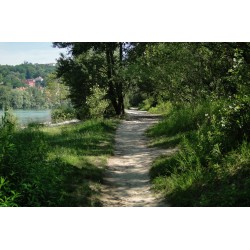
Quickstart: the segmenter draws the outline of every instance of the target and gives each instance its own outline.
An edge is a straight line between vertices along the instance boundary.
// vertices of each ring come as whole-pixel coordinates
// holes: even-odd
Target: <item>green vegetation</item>
[[[181,109],[176,109],[160,123],[155,126],[148,131],[149,136],[153,138],[151,145],[165,147],[173,147],[178,146],[178,152],[172,156],[158,158],[153,164],[150,174],[155,190],[165,193],[166,197],[172,205],[177,206],[249,206],[250,202],[249,196],[250,186],[250,146],[249,139],[250,110],[249,99],[240,98],[230,102],[222,101],[200,104],[193,109],[190,107],[185,107]]]
[[[51,118],[53,123],[56,123],[64,121],[71,120],[76,118],[76,112],[74,108],[67,106],[63,106],[59,108],[57,108],[52,110],[51,114]]]
[[[104,168],[107,157],[112,154],[113,135],[118,121],[114,120],[90,120],[74,125],[70,125],[58,127],[43,127],[36,125],[31,125],[27,128],[21,130],[17,129],[11,117],[7,115],[3,119],[0,135],[0,206],[100,206],[98,199],[99,188],[102,181]]]
[[[98,88],[102,89],[105,94],[103,101],[104,112],[110,114],[114,113],[119,116],[124,114],[124,93],[127,83],[123,76],[123,73],[125,64],[124,57],[125,43],[117,42],[99,42],[89,43],[55,42],[53,46],[61,48],[68,48],[70,57],[62,55],[60,59],[58,60],[57,75],[65,85],[69,87],[71,100],[77,110],[79,110],[79,117],[86,118],[93,112],[92,106],[88,104],[94,102],[90,101],[86,100],[92,97],[89,97],[94,94],[93,89]],[[112,112],[110,109],[112,106]]]
[[[29,87],[23,90],[15,89],[5,86],[0,86],[0,109],[12,108],[15,109],[46,109],[50,108],[54,105],[49,101],[47,93],[44,89]]]
[[[47,82],[46,80],[47,76],[55,71],[55,66],[53,66],[49,64],[34,64],[26,62],[22,64],[14,66],[10,65],[0,65],[0,84],[13,88],[21,87],[25,87],[25,85],[24,81],[27,79],[34,79],[39,77],[43,77],[43,81],[37,81],[36,86],[37,84],[37,87],[41,86],[42,87],[46,86]]]
[[[143,55],[135,58],[134,62],[130,63],[127,69],[136,84],[134,90],[129,92],[131,103],[151,112],[166,114],[164,120],[150,129],[147,134],[152,138],[151,145],[165,148],[178,147],[178,152],[170,157],[161,157],[155,161],[150,172],[151,177],[155,190],[163,192],[170,203],[175,206],[249,206],[250,181],[249,177],[250,151],[250,96],[250,43],[148,43],[144,44],[138,44],[134,51],[143,50]]]
[[[10,108],[15,109],[45,109],[57,107],[62,105],[68,105],[69,101],[67,98],[68,92],[67,87],[60,84],[60,80],[56,79],[54,75],[55,70],[55,66],[43,64],[37,64],[26,63],[14,66],[6,65],[0,65],[0,109],[6,109]],[[29,86],[26,82],[27,79],[33,79],[35,83],[35,86]]]
[[[151,145],[167,148],[177,146],[179,151],[171,157],[162,157],[156,160],[150,174],[156,190],[164,193],[173,206],[249,206],[250,180],[249,182],[250,145],[250,43],[236,43],[232,42],[218,43],[155,43],[107,42],[95,43],[55,42],[53,46],[68,49],[67,55],[61,55],[54,73],[50,72],[46,80],[45,91],[40,93],[30,89],[21,94],[15,91],[20,83],[14,82],[16,75],[20,79],[44,75],[32,72],[32,64],[22,64],[24,71],[8,74],[0,68],[0,107],[41,107],[52,104],[59,109],[53,111],[53,119],[58,121],[70,118],[75,116],[86,122],[66,127],[49,129],[32,127],[21,131],[16,130],[10,118],[4,120],[1,130],[1,148],[0,157],[1,177],[0,181],[1,193],[0,199],[3,205],[57,205],[74,204],[66,200],[70,197],[68,188],[78,187],[77,177],[97,182],[101,181],[102,172],[94,167],[96,162],[102,162],[102,155],[110,154],[110,145],[112,138],[103,140],[114,128],[115,123],[112,117],[122,117],[125,107],[137,106],[150,112],[164,114],[164,120],[149,130],[148,134],[152,139]],[[85,182],[88,195],[83,204],[88,205],[95,204],[92,197],[90,181]],[[68,95],[75,110],[63,107],[69,106]],[[112,120],[99,120],[97,119],[109,116]],[[77,192],[71,189],[73,195]],[[86,121],[93,118],[97,120]]]

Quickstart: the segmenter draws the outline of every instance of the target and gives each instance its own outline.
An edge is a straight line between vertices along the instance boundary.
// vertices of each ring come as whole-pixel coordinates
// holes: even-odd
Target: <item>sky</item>
[[[29,62],[30,63],[37,63],[41,64],[50,63],[55,63],[56,59],[60,57],[60,53],[64,53],[65,49],[52,48],[52,42],[0,42],[0,64],[3,65],[16,65],[21,64],[25,61]]]

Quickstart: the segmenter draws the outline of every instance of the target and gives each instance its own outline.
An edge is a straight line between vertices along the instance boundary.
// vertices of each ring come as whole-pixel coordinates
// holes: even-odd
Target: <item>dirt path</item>
[[[115,155],[108,160],[108,166],[104,182],[105,184],[102,191],[103,194],[101,199],[104,206],[115,207],[130,207],[137,206],[135,207],[146,206],[167,206],[160,197],[156,197],[151,191],[148,173],[153,160],[158,156],[162,154],[171,154],[175,151],[173,149],[165,150],[147,147],[147,139],[144,134],[145,130],[150,126],[158,122],[159,118],[158,116],[149,114],[145,111],[131,110],[126,110],[127,116],[128,118],[121,123],[116,132],[115,145]]]

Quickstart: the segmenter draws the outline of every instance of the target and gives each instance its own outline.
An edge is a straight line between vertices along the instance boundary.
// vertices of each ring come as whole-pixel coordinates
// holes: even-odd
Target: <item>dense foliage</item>
[[[26,62],[22,64],[14,66],[10,65],[0,65],[0,84],[11,87],[12,88],[20,87],[24,87],[25,85],[24,81],[27,79],[34,79],[38,77],[41,77],[45,80],[37,83],[37,86],[42,86],[42,87],[46,86],[46,79],[48,75],[54,72],[55,68],[55,66],[50,64],[34,64]]]
[[[74,108],[69,106],[62,106],[58,108],[52,110],[51,115],[51,117],[52,123],[56,123],[66,121],[72,120],[76,118],[76,113]]]
[[[149,131],[149,135],[153,138],[153,145],[164,147],[180,145],[178,153],[170,157],[160,157],[154,164],[151,170],[151,176],[155,189],[164,192],[171,205],[180,206],[249,206],[250,178],[249,179],[250,163],[250,91],[249,58],[250,48],[248,43],[197,43],[191,44],[179,43],[177,44],[157,44],[148,48],[149,52],[152,56],[140,60],[146,61],[157,74],[153,75],[149,72],[147,76],[149,80],[154,79],[154,90],[151,95],[144,87],[143,83],[138,84],[139,89],[147,99],[143,101],[142,106],[149,109],[154,105],[154,110],[158,110],[166,102],[171,102],[172,106],[165,119]],[[162,60],[152,61],[154,57]]]
[[[0,109],[8,108],[19,109],[45,109],[59,106],[70,102],[67,99],[68,92],[66,87],[60,84],[60,81],[54,78],[55,66],[48,64],[37,64],[26,63],[14,66],[6,65],[0,65]],[[35,79],[35,86],[30,87],[25,81],[28,79]]]
[[[5,86],[0,86],[0,109],[5,109],[9,108],[18,109],[45,109],[53,107],[53,103],[50,100],[47,94],[47,92],[44,88],[38,89],[40,88],[29,87],[28,88],[23,90],[15,89]]]
[[[124,98],[129,85],[128,80],[125,75],[127,60],[128,60],[126,51],[130,48],[129,43],[114,42],[88,43],[63,43],[57,42],[53,45],[60,48],[68,48],[68,55],[62,55],[58,61],[57,74],[65,85],[69,86],[71,100],[78,111],[79,117],[86,117],[91,116],[91,112],[92,108],[87,100],[87,98],[93,95],[93,89],[99,88],[106,93],[102,98],[104,106],[101,108],[105,114],[120,116],[124,114]]]

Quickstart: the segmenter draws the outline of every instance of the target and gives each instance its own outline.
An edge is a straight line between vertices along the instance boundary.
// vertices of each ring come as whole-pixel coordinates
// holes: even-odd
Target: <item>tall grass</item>
[[[149,130],[148,134],[154,139],[152,144],[164,147],[169,146],[170,138],[178,138],[172,146],[179,145],[179,151],[174,155],[170,157],[161,157],[156,160],[151,168],[150,175],[156,191],[163,192],[170,203],[174,206],[250,206],[250,179],[249,175],[250,171],[250,137],[247,128],[249,128],[250,120],[248,115],[250,111],[248,103],[242,99],[240,100],[223,100],[215,102],[206,102],[198,104],[194,107],[185,107],[175,110],[160,123]],[[228,110],[228,106],[235,107],[231,110]],[[234,131],[238,131],[236,137]]]
[[[33,126],[20,130],[16,130],[6,122],[2,127],[0,131],[0,135],[1,139],[0,144],[0,206],[99,206],[101,205],[98,199],[99,186],[102,181],[104,168],[106,159],[112,153],[113,135],[118,121],[113,120],[91,120],[82,123],[57,127],[49,127]]]
[[[179,133],[195,130],[202,124],[205,118],[205,114],[210,116],[220,106],[220,102],[208,102],[208,101],[203,103],[199,103],[195,105],[186,104],[183,108],[176,108],[171,111],[165,118],[165,119],[155,126],[149,131],[149,135],[155,136],[159,136],[164,135],[173,136]]]

